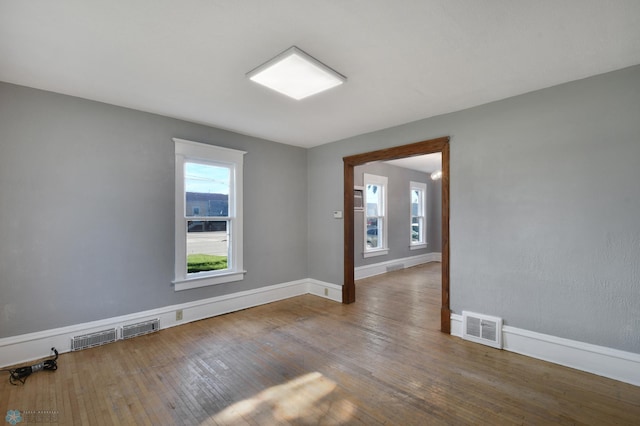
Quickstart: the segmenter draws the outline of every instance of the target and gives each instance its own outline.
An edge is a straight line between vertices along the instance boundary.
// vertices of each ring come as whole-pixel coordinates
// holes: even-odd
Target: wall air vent
[[[73,337],[71,341],[71,350],[74,351],[85,349],[117,341],[117,329],[113,328],[97,332]]]
[[[463,311],[463,339],[486,345],[500,349],[502,349],[502,319],[497,317],[490,316]]]
[[[159,330],[159,319],[155,319],[147,321],[129,325],[122,326],[122,338],[126,339],[150,333],[155,332]]]
[[[401,263],[397,263],[399,264],[393,264],[386,267],[386,272],[390,272],[397,271],[405,269],[405,265]]]

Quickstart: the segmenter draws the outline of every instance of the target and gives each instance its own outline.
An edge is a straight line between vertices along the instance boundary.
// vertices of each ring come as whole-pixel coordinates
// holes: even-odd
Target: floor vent
[[[386,271],[389,272],[401,270],[405,268],[404,264],[400,263],[396,264],[390,265],[386,267]]]
[[[502,350],[502,319],[497,317],[490,316],[463,311],[463,339],[483,344],[497,348]]]
[[[159,330],[159,319],[155,319],[139,323],[123,326],[122,331],[122,338],[126,339],[150,333],[155,332]]]
[[[73,337],[71,341],[71,350],[74,351],[85,349],[109,343],[115,342],[117,339],[117,329],[113,328],[114,329],[103,330],[103,331],[87,334]]]

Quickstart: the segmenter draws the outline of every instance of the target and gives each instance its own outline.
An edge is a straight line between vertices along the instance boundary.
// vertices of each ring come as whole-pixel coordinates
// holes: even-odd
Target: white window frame
[[[387,216],[388,178],[385,176],[380,176],[371,174],[363,173],[364,194],[364,220],[363,257],[365,258],[377,256],[386,255],[389,253],[387,233],[388,235],[388,214]],[[382,232],[381,247],[377,248],[367,248],[367,218],[369,217],[367,214],[367,192],[366,187],[371,184],[377,185],[382,188],[382,211],[380,216],[376,216],[377,218],[382,219]],[[379,234],[377,238],[381,238]]]
[[[173,138],[175,145],[175,278],[173,282],[175,292],[184,290],[243,280],[245,272],[243,268],[243,161],[246,152],[177,138]],[[184,165],[188,162],[194,162],[229,167],[231,171],[231,188],[229,196],[228,227],[230,245],[228,263],[230,267],[224,270],[193,273],[187,274],[187,221],[195,218],[186,216],[185,211],[186,200],[184,170]]]
[[[426,183],[410,181],[410,196],[409,201],[410,205],[409,214],[410,233],[412,230],[413,218],[416,217],[422,218],[422,225],[420,228],[420,242],[414,242],[412,238],[412,234],[409,235],[410,249],[411,250],[423,249],[427,247],[427,211],[426,209],[427,205],[426,201],[427,197],[427,187]],[[422,215],[416,216],[413,215],[412,207],[412,194],[415,189],[421,192],[422,210]]]

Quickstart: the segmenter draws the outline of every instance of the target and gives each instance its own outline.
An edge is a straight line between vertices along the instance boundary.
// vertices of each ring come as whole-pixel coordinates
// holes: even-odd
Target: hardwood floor
[[[9,385],[6,372],[0,376],[0,415],[4,416],[8,409],[37,412],[54,412],[41,418],[55,424],[83,425],[348,424],[379,425],[551,424],[640,425],[640,388],[523,356],[482,346],[440,333],[440,291],[439,264],[433,263],[358,281],[358,302],[347,306],[308,295],[160,331],[160,332],[95,348],[61,355],[57,372],[36,372],[21,386]]]

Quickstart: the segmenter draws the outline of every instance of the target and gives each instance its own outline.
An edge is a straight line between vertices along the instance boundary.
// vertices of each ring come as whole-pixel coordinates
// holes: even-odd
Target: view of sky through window
[[[226,167],[216,166],[205,164],[187,162],[185,165],[185,188],[186,192],[206,193],[229,194],[230,182],[230,169]]]

